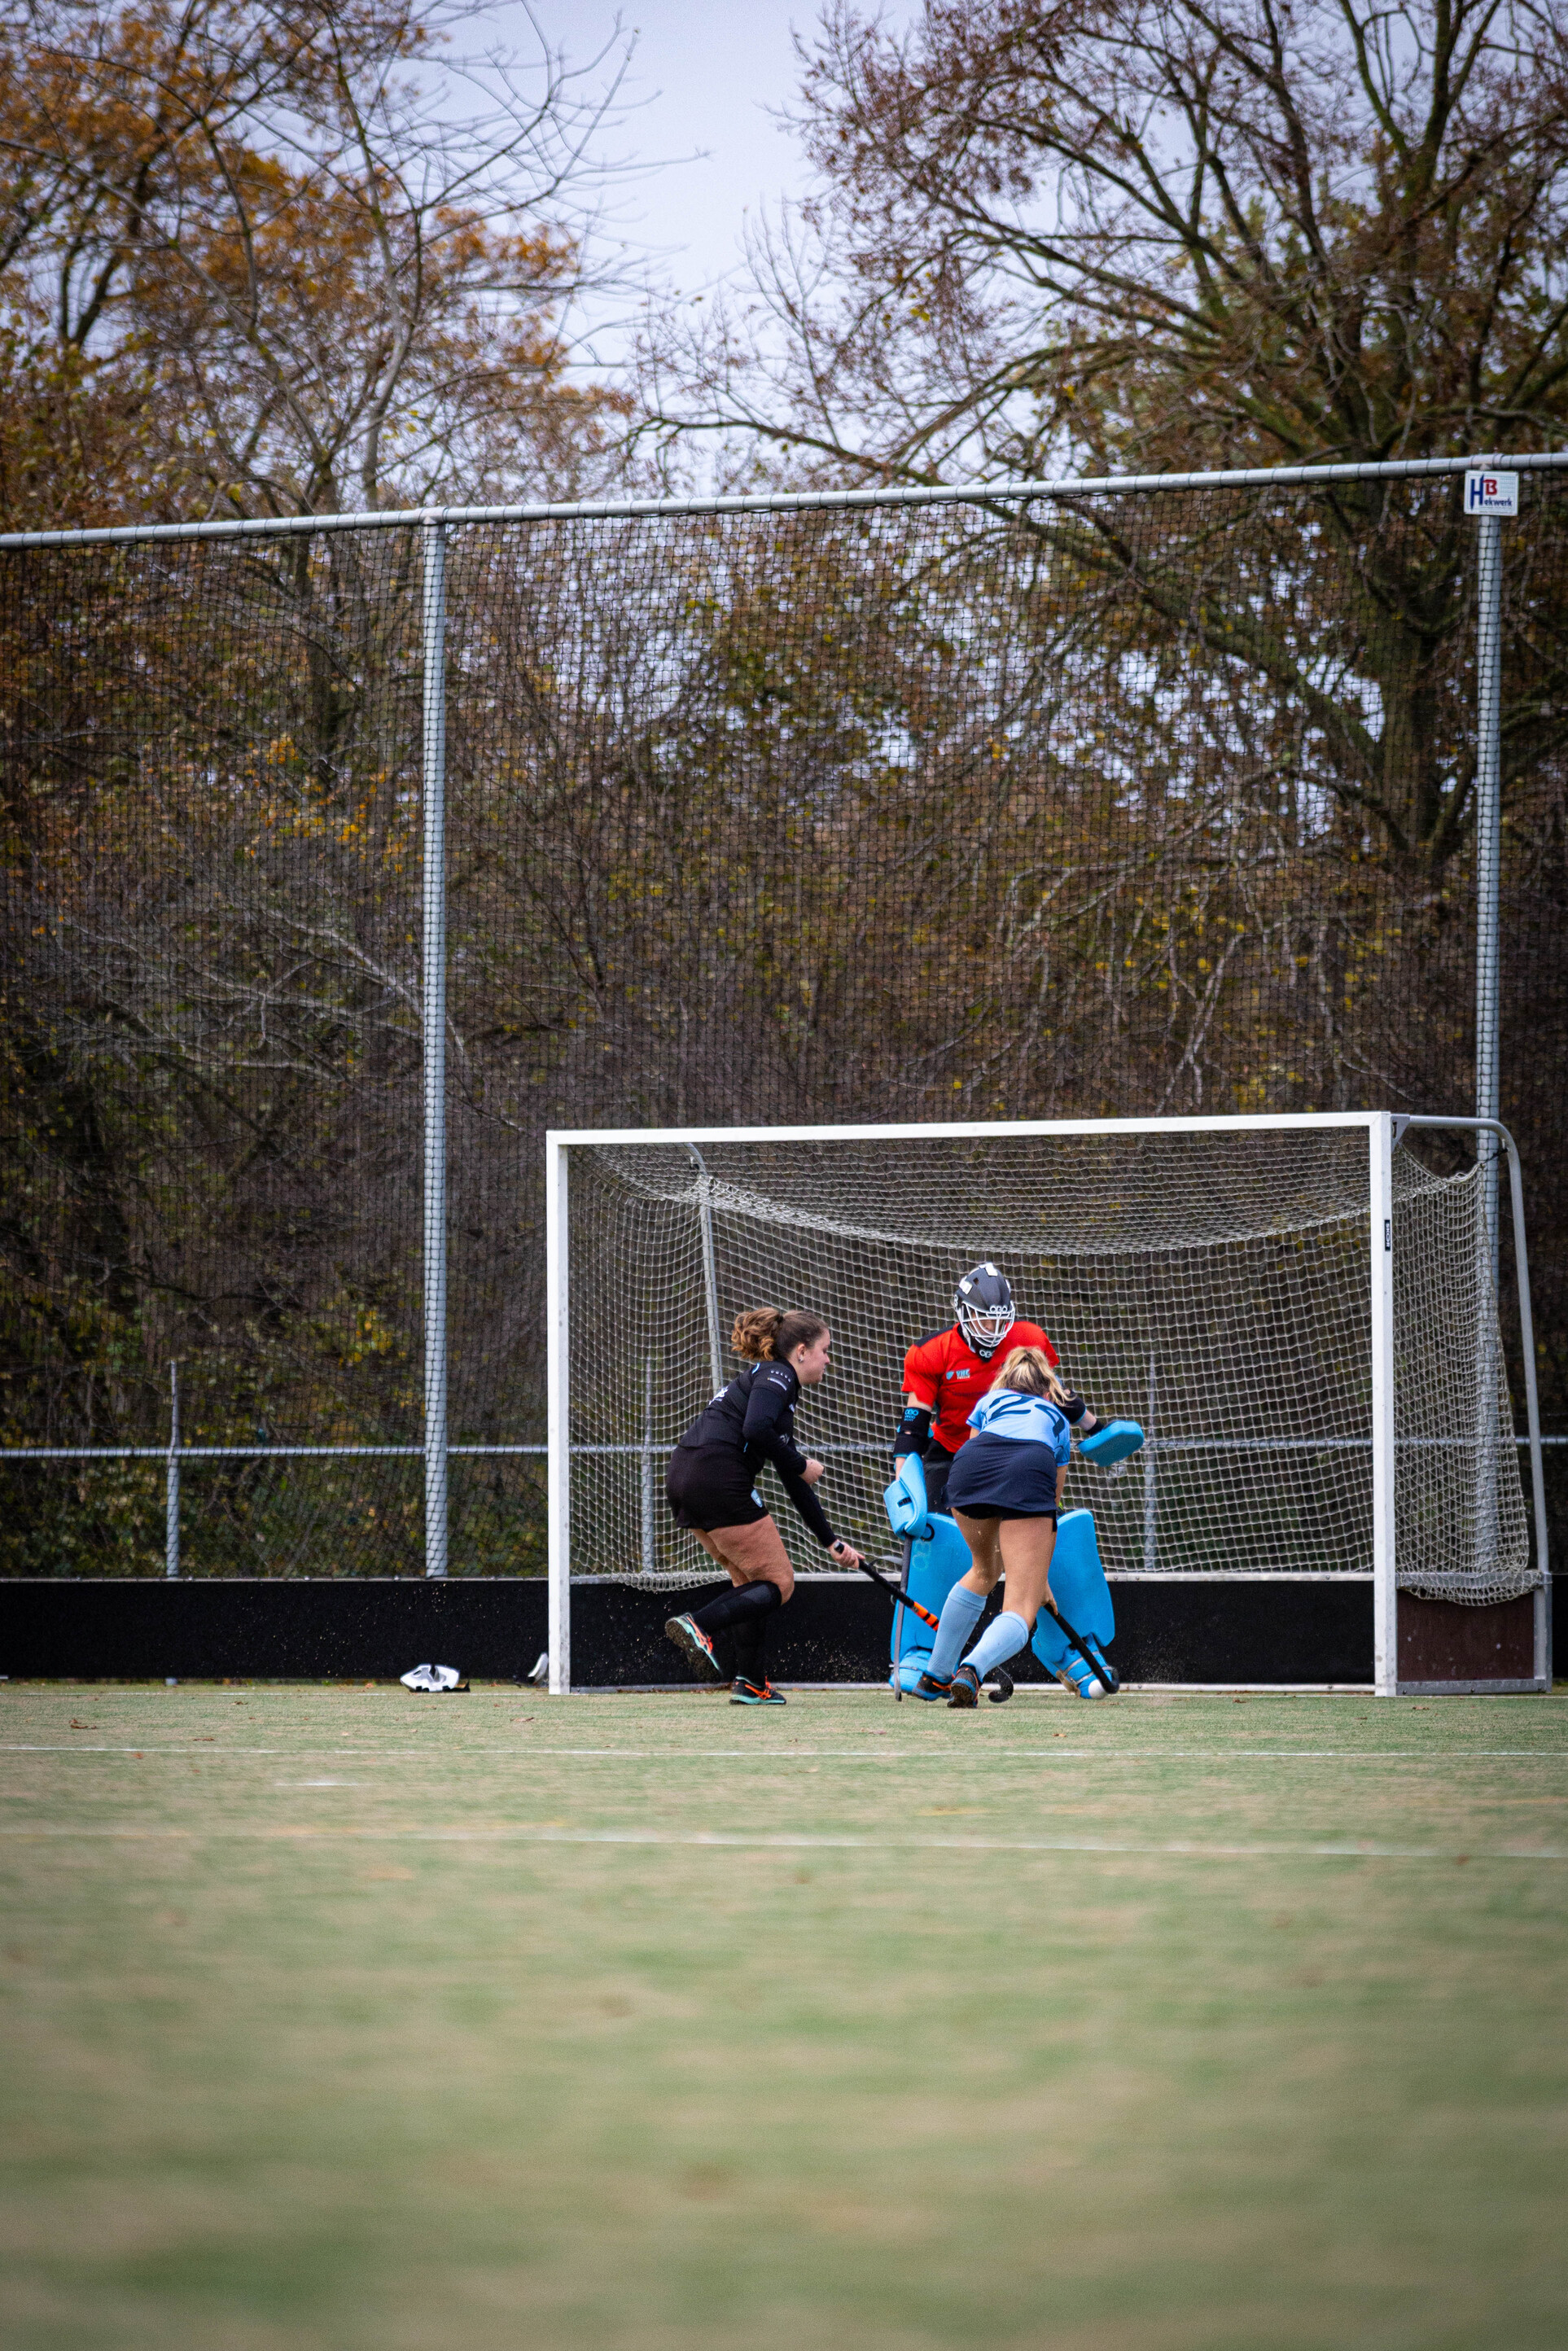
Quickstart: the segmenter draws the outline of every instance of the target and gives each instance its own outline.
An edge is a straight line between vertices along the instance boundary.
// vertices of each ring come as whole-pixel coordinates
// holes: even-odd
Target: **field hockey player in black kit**
[[[860,1566],[860,1553],[835,1534],[814,1491],[823,1465],[801,1453],[793,1439],[793,1413],[801,1387],[819,1384],[827,1373],[831,1333],[820,1316],[766,1306],[739,1314],[732,1329],[731,1348],[747,1364],[686,1430],[671,1459],[665,1489],[674,1517],[731,1577],[733,1589],[703,1607],[667,1620],[665,1634],[707,1679],[725,1678],[711,1641],[716,1634],[729,1634],[737,1663],[731,1703],[752,1705],[785,1703],[767,1677],[766,1641],[769,1618],[792,1594],[795,1575],[778,1525],[753,1487],[762,1462],[773,1463],[801,1520],[841,1566]]]

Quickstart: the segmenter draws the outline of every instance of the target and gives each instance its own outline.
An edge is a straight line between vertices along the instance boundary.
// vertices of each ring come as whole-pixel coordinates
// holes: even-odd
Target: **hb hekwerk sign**
[[[1519,509],[1519,476],[1517,472],[1496,472],[1472,469],[1465,475],[1465,505],[1467,512],[1473,515],[1517,516]]]

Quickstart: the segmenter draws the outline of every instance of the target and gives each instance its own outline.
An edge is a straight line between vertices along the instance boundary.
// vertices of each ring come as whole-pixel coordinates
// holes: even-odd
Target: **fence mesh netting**
[[[449,1252],[454,1573],[534,1573],[543,1563],[543,1129],[1381,1107],[1464,1110],[1471,1097],[1474,532],[1452,481],[1083,496],[1007,505],[455,527],[448,536]],[[0,554],[4,936],[0,1556],[10,1573],[157,1573],[164,1558],[164,1466],[106,1450],[167,1444],[170,1363],[180,1367],[183,1467],[181,1561],[186,1573],[403,1573],[422,1569],[421,533],[396,528],[290,539],[74,547]],[[1504,1108],[1526,1153],[1547,1425],[1561,1409],[1565,1296],[1563,816],[1568,533],[1557,479],[1527,476],[1523,517],[1506,527]]]
[[[822,1492],[835,1526],[875,1557],[891,1550],[881,1504],[905,1347],[949,1323],[956,1280],[978,1259],[1004,1265],[1024,1315],[1044,1324],[1071,1381],[1100,1412],[1137,1417],[1150,1442],[1118,1471],[1072,1470],[1069,1499],[1093,1509],[1102,1553],[1112,1573],[1371,1573],[1373,1562],[1368,1146],[1364,1130],[1311,1131],[848,1142],[579,1147],[570,1154],[572,1554],[579,1571],[697,1582],[712,1572],[663,1503],[668,1453],[710,1394],[707,1260],[721,1334],[744,1305],[786,1298],[821,1301],[834,1324],[834,1363],[826,1384],[801,1395],[800,1440],[827,1465]],[[1514,1595],[1530,1582],[1528,1531],[1508,1405],[1478,1171],[1440,1178],[1401,1150],[1395,1161],[1396,1563],[1403,1586],[1474,1603]],[[789,1509],[769,1476],[766,1494],[789,1523]]]

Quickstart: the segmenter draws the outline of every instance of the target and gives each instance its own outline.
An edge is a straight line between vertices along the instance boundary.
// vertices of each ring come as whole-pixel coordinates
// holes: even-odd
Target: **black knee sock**
[[[760,1686],[766,1679],[766,1634],[769,1615],[783,1603],[778,1586],[769,1582],[756,1582],[730,1589],[694,1614],[694,1620],[710,1637],[727,1629],[731,1634],[736,1674]]]
[[[782,1603],[779,1588],[773,1583],[758,1581],[731,1588],[692,1613],[695,1623],[710,1636],[728,1628],[759,1624]]]
[[[737,1677],[761,1687],[767,1681],[766,1645],[768,1617],[761,1613],[742,1620],[735,1631],[732,1647]]]

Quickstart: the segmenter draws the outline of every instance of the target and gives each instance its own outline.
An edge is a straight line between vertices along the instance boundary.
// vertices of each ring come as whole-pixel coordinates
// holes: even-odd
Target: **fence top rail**
[[[452,506],[194,522],[0,533],[0,552],[86,545],[310,536],[319,533],[509,523],[557,523],[581,521],[989,504],[1211,488],[1291,486],[1450,475],[1484,468],[1519,472],[1568,469],[1568,451],[1502,455],[1484,453],[1451,457],[1141,475],[1007,480],[968,485],[768,493],[489,506]]]

